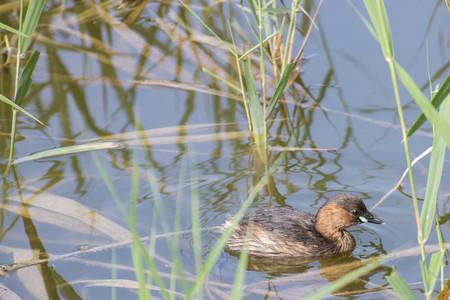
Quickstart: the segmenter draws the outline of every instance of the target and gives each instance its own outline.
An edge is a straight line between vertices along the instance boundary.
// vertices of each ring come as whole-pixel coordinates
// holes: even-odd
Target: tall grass
[[[450,146],[450,130],[449,126],[450,104],[450,75],[429,101],[405,69],[396,60],[393,41],[388,16],[383,0],[365,0],[364,3],[369,16],[370,22],[362,17],[364,23],[379,45],[388,66],[403,138],[403,147],[405,155],[409,178],[415,218],[418,241],[421,249],[420,267],[422,276],[424,292],[426,299],[431,299],[440,271],[443,275],[444,259],[446,251],[439,225],[435,216],[437,202],[444,164],[446,148]],[[427,183],[425,197],[421,209],[419,206],[411,161],[410,143],[409,138],[426,120],[433,126],[433,141],[432,152],[429,164]],[[413,124],[408,132],[403,112],[399,89],[398,79],[414,100],[422,113]],[[370,264],[353,272],[324,288],[307,299],[319,299],[347,284],[370,271]],[[397,294],[403,299],[416,299],[412,290],[398,272],[394,270],[386,279]],[[427,256],[425,246],[435,222],[439,242],[441,246],[439,251]]]
[[[96,166],[117,205],[128,221],[133,240],[131,252],[135,269],[136,280],[139,285],[139,299],[151,299],[150,291],[155,288],[149,283],[154,283],[159,290],[158,295],[165,299],[174,299],[176,287],[181,285],[183,292],[188,299],[195,299],[202,298],[202,289],[209,275],[218,261],[227,241],[262,188],[267,184],[266,176],[252,188],[243,204],[230,222],[230,226],[225,229],[219,238],[209,250],[207,255],[204,259],[201,254],[203,251],[201,243],[203,229],[199,225],[200,215],[198,185],[195,177],[190,179],[194,183],[191,187],[191,206],[192,222],[191,233],[194,246],[195,266],[195,274],[193,280],[187,281],[186,276],[187,270],[179,258],[181,250],[179,242],[179,225],[176,212],[176,220],[173,228],[170,227],[166,219],[167,213],[165,206],[160,197],[157,179],[150,170],[147,175],[148,183],[152,189],[153,201],[152,226],[150,231],[154,234],[157,223],[161,224],[165,234],[171,231],[176,234],[169,236],[167,242],[172,255],[172,264],[169,283],[166,283],[161,274],[154,256],[154,239],[150,238],[150,244],[146,245],[137,229],[138,198],[140,187],[139,179],[137,151],[133,151],[133,161],[131,185],[131,199],[128,211],[123,205],[124,201],[120,197],[104,167],[96,155],[92,154]],[[247,265],[247,251],[243,251],[240,257],[240,261],[235,275],[234,288],[232,292],[232,299],[241,299],[243,283],[245,279],[245,273]],[[186,199],[179,197],[175,208],[179,212],[183,203]],[[183,183],[186,179],[180,176],[179,193],[183,191]]]
[[[7,173],[14,157],[17,116],[17,112],[20,111],[33,119],[40,124],[44,125],[41,121],[25,110],[20,106],[22,101],[28,92],[32,82],[31,78],[39,57],[39,52],[34,52],[28,59],[24,67],[21,69],[21,58],[27,51],[31,42],[31,37],[35,30],[44,7],[45,1],[43,0],[30,1],[24,17],[24,0],[19,0],[19,18],[18,22],[19,26],[18,31],[5,24],[0,24],[0,27],[11,32],[17,36],[17,49],[15,67],[15,75],[13,101],[4,95],[0,94],[0,101],[11,106],[12,111],[11,122],[9,156],[9,161],[8,166],[4,172]]]
[[[292,82],[299,73],[294,71],[302,59],[304,50],[306,46],[323,2],[319,1],[312,18],[302,6],[303,0],[294,0],[289,8],[284,7],[283,3],[277,1],[249,0],[248,7],[242,7],[242,13],[248,24],[248,32],[253,32],[253,37],[246,41],[236,40],[233,31],[233,22],[228,25],[229,30],[230,42],[222,38],[208,26],[190,6],[181,0],[178,1],[198,20],[210,34],[225,46],[235,59],[235,68],[240,84],[239,88],[250,131],[256,144],[264,151],[267,149],[267,141],[269,126],[274,117],[277,106],[283,98],[283,94],[289,82]],[[309,19],[309,27],[304,36],[300,46],[295,52],[295,41],[300,40],[298,36],[297,23],[302,13],[304,18]],[[221,80],[228,86],[236,90],[236,85],[223,79]],[[250,43],[253,41],[254,45],[240,51],[244,47],[243,43]],[[207,74],[213,73],[206,69]],[[215,75],[214,79],[220,79]],[[258,78],[254,75],[258,73]]]
[[[438,273],[444,263],[442,252],[433,253],[428,259],[425,249],[425,245],[435,221],[435,212],[443,168],[446,145],[450,147],[450,132],[448,122],[450,99],[447,92],[440,114],[421,91],[408,73],[396,60],[394,52],[394,45],[386,10],[382,0],[373,1],[365,0],[365,5],[369,15],[376,37],[389,68],[402,132],[404,149],[408,171],[417,229],[417,236],[421,251],[421,258],[420,265],[426,299],[431,299]],[[399,79],[433,127],[434,133],[433,146],[428,173],[427,189],[421,210],[419,207],[411,161],[411,156],[409,148],[409,137],[403,112],[397,79]],[[409,298],[411,293],[402,282],[399,276],[392,276],[389,281],[393,287],[403,286],[403,289],[395,289],[402,297]]]

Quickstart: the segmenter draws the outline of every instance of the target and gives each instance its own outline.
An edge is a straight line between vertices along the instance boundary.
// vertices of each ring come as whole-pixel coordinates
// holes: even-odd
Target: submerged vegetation
[[[352,119],[378,125],[382,123],[375,118],[353,114],[339,88],[335,96],[340,102],[329,108],[323,104],[330,87],[340,86],[320,16],[326,1],[294,0],[290,2],[258,0],[209,4],[185,1],[153,3],[146,1],[53,2],[20,0],[0,4],[0,37],[4,49],[0,77],[0,108],[2,129],[0,140],[3,181],[2,196],[1,239],[7,243],[1,250],[14,258],[1,272],[18,273],[17,283],[0,287],[15,296],[45,297],[29,288],[25,283],[38,275],[25,271],[37,265],[42,282],[38,290],[53,299],[66,298],[81,299],[83,288],[104,287],[97,297],[119,299],[129,296],[125,290],[137,291],[139,299],[161,298],[166,299],[240,299],[252,295],[263,297],[321,299],[331,294],[351,297],[370,292],[395,293],[404,300],[448,294],[447,242],[438,212],[441,182],[446,170],[445,152],[450,145],[450,89],[449,62],[429,77],[428,84],[421,88],[396,55],[388,12],[382,0],[364,0],[365,13],[347,1],[361,22],[351,26],[363,26],[379,45],[389,73],[395,105],[402,143],[391,147],[403,147],[409,183],[407,190],[402,178],[395,187],[413,204],[409,213],[414,214],[418,248],[396,244],[385,252],[382,242],[371,242],[372,253],[320,262],[320,268],[303,265],[294,269],[294,275],[280,278],[274,270],[268,277],[248,272],[248,253],[245,248],[238,259],[224,256],[223,247],[248,209],[261,205],[287,205],[286,196],[312,189],[318,202],[331,191],[353,191],[354,186],[337,176],[346,169],[341,155],[351,140],[362,155],[383,170],[383,165],[365,152],[354,137]],[[314,34],[318,36],[329,66],[318,89],[311,88],[318,83],[305,81],[303,71],[309,59],[305,54]],[[411,284],[407,273],[396,262],[401,257],[418,263],[421,275],[420,287]],[[79,233],[72,241],[53,241],[39,224]],[[314,137],[314,131],[324,127],[321,132],[336,132],[323,137],[322,142],[346,131],[336,148],[321,147]],[[424,150],[413,141],[426,125],[432,128],[432,146]],[[430,153],[424,189],[414,172],[414,165]],[[99,278],[76,277],[82,265],[88,265]],[[329,113],[346,116],[347,125],[338,130]],[[164,103],[170,96],[186,107],[181,113]],[[21,219],[28,244],[15,236]],[[331,283],[309,287],[309,281],[325,278]],[[294,296],[281,288],[303,284]],[[300,184],[288,179],[299,174],[305,177]],[[229,218],[232,225],[224,229],[219,225]],[[370,277],[378,272],[383,279],[372,282]],[[413,152],[417,149],[424,151],[414,161]],[[71,274],[65,275],[65,263],[72,268]],[[93,242],[86,249],[79,240]],[[405,93],[415,102],[405,104]],[[153,94],[141,95],[148,88]],[[143,100],[153,102],[147,108]],[[422,91],[430,89],[429,98]],[[149,116],[160,118],[153,123]]]

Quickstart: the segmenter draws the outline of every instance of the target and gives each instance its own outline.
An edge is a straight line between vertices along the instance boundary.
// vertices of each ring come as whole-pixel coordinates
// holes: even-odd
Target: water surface
[[[138,2],[134,6],[66,1],[64,7],[52,2],[46,5],[34,46],[41,54],[30,94],[23,105],[47,124],[48,128],[41,127],[24,116],[19,117],[16,157],[24,157],[36,152],[69,145],[108,141],[117,146],[100,151],[53,157],[18,164],[2,182],[1,233],[0,255],[2,264],[53,256],[55,260],[15,271],[2,278],[2,284],[24,299],[79,299],[138,298],[131,254],[128,221],[111,195],[94,160],[101,162],[111,179],[125,209],[130,207],[133,150],[137,153],[139,170],[138,228],[142,236],[155,235],[155,257],[164,280],[168,284],[174,260],[164,235],[173,232],[178,221],[179,237],[180,249],[177,254],[185,269],[186,279],[191,280],[196,272],[191,229],[192,190],[198,193],[203,258],[207,255],[219,236],[215,228],[238,211],[249,192],[264,175],[265,169],[249,137],[244,108],[232,90],[203,71],[203,66],[227,80],[237,81],[232,58],[178,2]],[[271,128],[269,157],[271,173],[269,184],[257,196],[251,208],[272,205],[288,205],[314,213],[327,199],[342,191],[358,195],[371,207],[393,187],[406,167],[396,109],[387,66],[376,43],[351,7],[342,1],[326,1],[321,11],[318,25],[306,49],[301,78],[315,99],[305,95],[297,84],[286,91],[293,133],[286,128],[281,113]],[[385,278],[395,267],[421,298],[422,290],[414,215],[407,182],[374,210],[387,223],[383,226],[367,225],[351,228],[358,245],[350,257],[313,261],[282,270],[247,271],[244,294],[247,299],[298,299],[362,265],[365,259],[406,249],[401,258],[392,260],[334,294],[333,297],[372,299],[392,298],[395,294],[388,288]],[[398,59],[428,95],[427,62],[433,86],[445,79],[449,66],[448,13],[443,3],[432,6],[422,1],[414,1],[407,6],[397,3],[387,3]],[[204,298],[229,299],[238,259],[223,253],[204,286]],[[226,36],[225,20],[229,18],[244,29],[245,20],[235,2],[208,4],[200,1],[192,4],[221,36]],[[444,238],[449,234],[448,186],[445,173],[438,208]],[[411,140],[411,150],[415,157],[432,144],[431,131],[426,127]],[[415,173],[419,195],[423,198],[428,162],[425,158],[416,166]],[[408,125],[418,116],[418,110],[405,91],[401,93]],[[0,4],[1,22],[16,25],[16,15],[4,4]],[[2,135],[9,133],[10,111],[2,104],[0,122]],[[4,66],[1,75],[2,94],[9,94],[11,66]],[[1,164],[6,165],[8,139],[0,138]],[[195,34],[187,35],[183,23],[195,29]],[[151,186],[147,176],[154,176],[157,186]],[[178,284],[176,298],[182,298],[183,290]],[[429,244],[436,244],[437,240],[433,232]],[[354,3],[363,12],[361,3]]]

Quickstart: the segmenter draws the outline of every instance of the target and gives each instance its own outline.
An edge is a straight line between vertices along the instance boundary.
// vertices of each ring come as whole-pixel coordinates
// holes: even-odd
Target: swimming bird
[[[226,244],[225,250],[233,254],[239,254],[247,243],[249,257],[300,257],[304,258],[333,256],[352,252],[356,245],[354,237],[345,229],[351,226],[362,223],[369,223],[380,224],[384,222],[368,211],[363,201],[355,196],[347,194],[338,194],[326,202],[318,211],[315,216],[288,206],[280,207],[260,208],[243,218]],[[225,226],[229,225],[228,221]]]

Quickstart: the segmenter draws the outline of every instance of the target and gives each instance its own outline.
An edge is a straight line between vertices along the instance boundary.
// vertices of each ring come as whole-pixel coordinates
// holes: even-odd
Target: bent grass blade
[[[12,107],[13,108],[29,117],[41,125],[45,127],[47,127],[44,123],[21,107],[5,96],[1,94],[0,95],[0,102],[2,102]]]
[[[129,140],[124,141],[121,134],[114,136],[117,141],[101,141],[63,147],[42,151],[26,156],[17,159],[13,161],[14,165],[30,161],[60,156],[69,155],[92,151],[117,149],[129,146],[139,146],[143,144],[137,133],[143,134],[147,138],[149,138],[149,143],[154,146],[157,145],[165,145],[187,143],[198,143],[212,141],[239,139],[250,136],[248,132],[244,131],[204,134],[180,136],[167,136],[150,138],[145,131],[139,131],[137,132],[127,133]]]
[[[36,160],[53,157],[60,156],[75,154],[79,153],[99,150],[116,149],[122,146],[116,142],[99,142],[97,143],[92,143],[80,145],[76,145],[47,150],[39,152],[14,160],[13,163],[15,165],[26,162]]]
[[[17,35],[22,36],[29,38],[31,37],[27,35],[22,32],[22,33],[19,31],[1,22],[0,23],[0,29],[2,29],[10,32]]]

